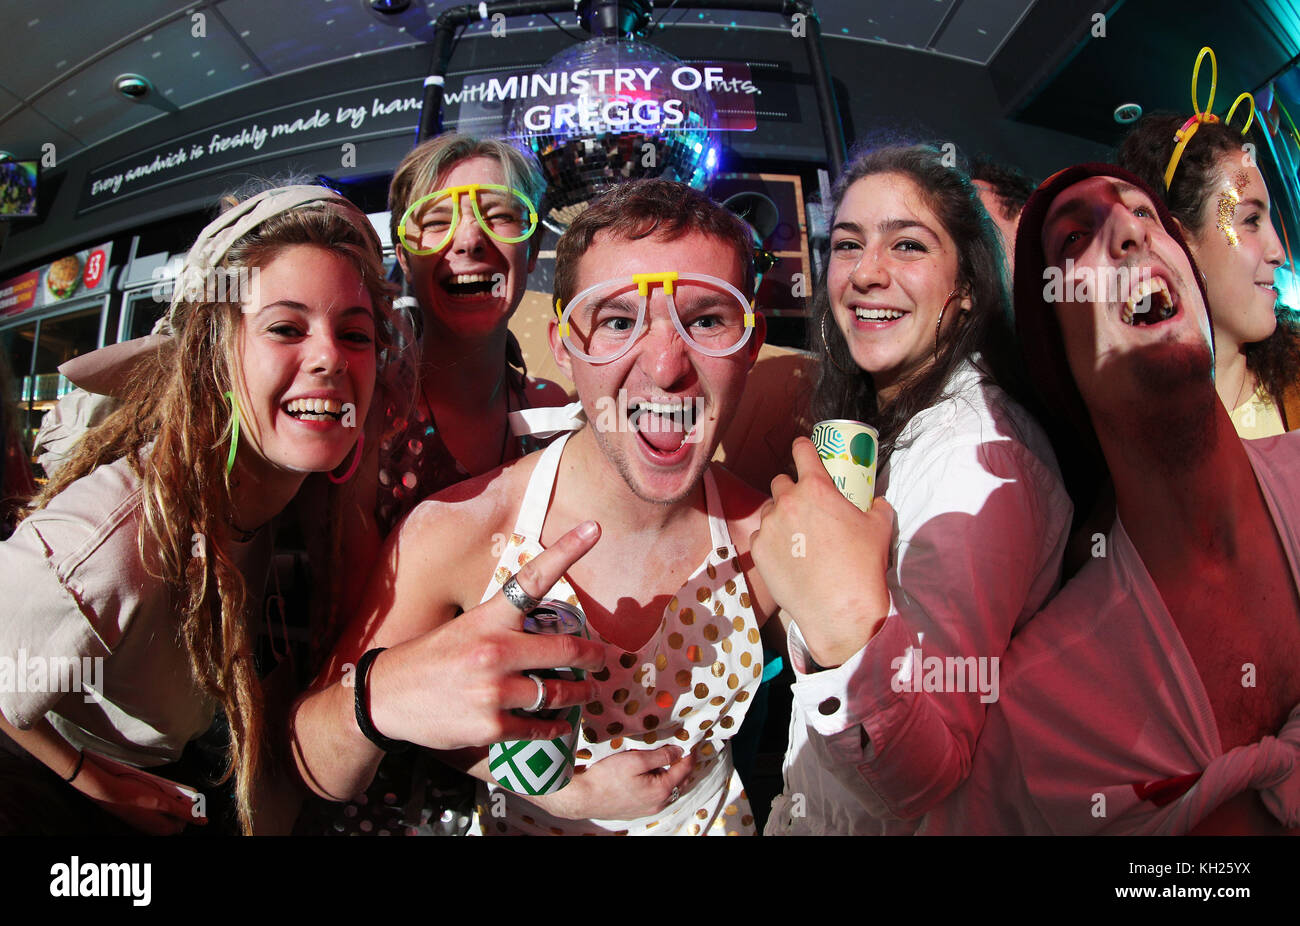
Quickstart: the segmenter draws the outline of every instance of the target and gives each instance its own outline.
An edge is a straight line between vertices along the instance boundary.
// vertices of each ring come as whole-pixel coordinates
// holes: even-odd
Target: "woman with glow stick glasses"
[[[383,539],[412,508],[433,493],[539,449],[541,441],[512,433],[508,415],[523,409],[567,404],[568,397],[560,385],[527,377],[520,347],[507,327],[525,292],[527,276],[534,269],[541,237],[536,206],[546,185],[533,161],[506,143],[447,133],[415,147],[396,168],[389,195],[392,239],[418,311],[414,313],[419,344],[414,405],[389,404],[378,461],[356,479],[358,519],[344,535],[344,559],[351,564],[343,614],[353,614]],[[380,768],[366,801],[343,806],[312,801],[299,828],[310,832],[403,833],[411,830],[443,832],[455,826],[439,827],[441,811],[470,801],[474,789],[465,776],[450,774],[427,754],[389,757]],[[447,794],[412,812],[420,821],[403,817],[412,785]]]
[[[386,534],[418,501],[462,479],[488,471],[537,448],[535,442],[512,434],[507,414],[527,408],[567,403],[567,396],[557,384],[527,378],[521,353],[508,325],[525,292],[527,276],[534,269],[540,242],[536,205],[545,187],[534,162],[511,146],[497,140],[478,140],[454,133],[442,135],[413,149],[396,169],[390,192],[392,239],[416,304],[421,357],[417,403],[409,414],[394,410],[391,424],[397,433],[381,460],[376,511],[381,532]]]

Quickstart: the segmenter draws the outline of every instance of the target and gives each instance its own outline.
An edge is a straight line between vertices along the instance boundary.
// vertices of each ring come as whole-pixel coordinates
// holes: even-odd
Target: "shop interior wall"
[[[424,78],[431,60],[428,48],[406,48],[323,66],[266,81],[156,119],[71,158],[42,176],[45,220],[27,227],[15,227],[0,256],[0,276],[5,276],[80,245],[114,236],[165,218],[210,209],[217,195],[257,175],[266,176],[288,171],[347,178],[389,172],[414,140],[412,132],[357,142],[356,167],[341,168],[337,145],[257,163],[234,173],[195,178],[78,216],[75,211],[87,174],[93,168],[218,123],[359,86]],[[981,153],[1010,162],[1041,178],[1067,163],[1107,156],[1107,149],[1086,139],[1019,123],[1005,116],[986,67],[918,51],[825,36],[825,46],[848,139],[896,136],[954,145],[961,155]],[[743,58],[754,63],[756,82],[775,86],[774,96],[756,99],[760,109],[779,96],[786,118],[761,117],[758,133],[727,133],[722,170],[757,170],[770,163],[786,169],[801,164],[807,180],[824,161],[821,130],[804,47],[784,29],[725,31],[714,28],[679,26],[650,36],[653,43],[684,59]],[[453,59],[451,73],[497,67],[534,67],[572,43],[557,31],[530,34],[526,42],[477,38],[462,40]],[[177,241],[171,250],[182,251],[188,242]]]

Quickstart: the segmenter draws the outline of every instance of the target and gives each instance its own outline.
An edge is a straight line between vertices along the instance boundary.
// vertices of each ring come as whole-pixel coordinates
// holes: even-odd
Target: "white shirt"
[[[953,791],[967,775],[986,707],[977,670],[961,692],[913,692],[894,678],[909,656],[916,687],[924,687],[926,665],[935,657],[977,657],[990,684],[1010,637],[1055,591],[1073,510],[1047,438],[1030,416],[968,363],[958,368],[949,384],[949,397],[915,416],[905,428],[877,487],[897,512],[898,534],[888,575],[892,610],[880,630],[864,648],[838,668],[815,672],[797,626],[788,634],[795,675],[789,745],[784,763],[785,791],[774,803],[768,834],[889,834],[914,832],[916,819]]]
[[[11,725],[26,730],[44,716],[70,744],[141,768],[177,761],[187,742],[208,730],[217,704],[194,681],[184,643],[179,638],[179,611],[164,583],[148,573],[140,555],[138,536],[143,515],[141,484],[123,457],[80,478],[23,521],[10,539],[0,544],[0,600],[5,606],[0,628],[0,711]],[[258,607],[270,557],[270,530],[262,530],[247,544],[230,543],[229,552],[246,578],[250,613],[260,614]]]
[[[1267,808],[1287,827],[1300,827],[1300,704],[1276,736],[1223,753],[1212,706],[1184,641],[1122,524],[1117,520],[1107,538],[1105,556],[1092,559],[1015,641],[1006,656],[1001,699],[990,711],[967,783],[923,822],[923,833],[1038,834],[1184,834],[1220,804],[1250,787],[1259,790]],[[1300,583],[1300,431],[1243,443],[1286,553],[1293,580]]]

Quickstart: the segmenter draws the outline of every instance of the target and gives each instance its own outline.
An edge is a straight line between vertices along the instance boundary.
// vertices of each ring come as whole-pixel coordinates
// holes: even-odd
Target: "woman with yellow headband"
[[[378,239],[363,213],[322,186],[271,189],[234,205],[205,228],[189,254],[162,331],[85,356],[69,378],[123,399],[120,408],[84,438],[36,499],[11,539],[0,545],[0,598],[9,606],[0,631],[0,832],[64,832],[130,830],[169,834],[204,818],[220,797],[176,767],[188,743],[206,733],[220,708],[230,729],[227,765],[240,827],[246,834],[280,824],[268,787],[278,776],[253,648],[271,552],[271,523],[313,474],[354,470],[363,450],[361,435],[371,401],[393,401],[378,374],[392,344],[391,294],[383,276]]]
[[[1214,334],[1216,388],[1241,437],[1260,438],[1300,428],[1300,317],[1278,303],[1273,272],[1286,261],[1284,247],[1271,221],[1269,192],[1252,153],[1260,148],[1246,148],[1245,128],[1232,127],[1232,110],[1222,122],[1212,114],[1213,92],[1205,110],[1186,120],[1171,114],[1144,117],[1124,140],[1118,162],[1162,193],[1204,276]],[[1254,104],[1244,93],[1236,103],[1248,114],[1236,122],[1248,129]]]

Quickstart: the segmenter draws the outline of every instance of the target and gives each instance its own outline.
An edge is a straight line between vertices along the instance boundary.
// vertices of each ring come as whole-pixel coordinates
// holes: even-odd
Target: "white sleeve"
[[[890,575],[891,613],[874,638],[845,664],[833,670],[807,674],[795,655],[803,642],[792,634],[791,654],[796,671],[794,694],[808,719],[810,743],[828,769],[851,789],[873,815],[912,818],[927,812],[965,780],[988,703],[997,699],[1001,657],[1015,628],[1041,606],[1055,586],[1070,522],[1071,506],[1058,477],[1017,441],[951,441],[913,464],[910,481],[891,483],[891,502],[899,517],[899,543]]]

